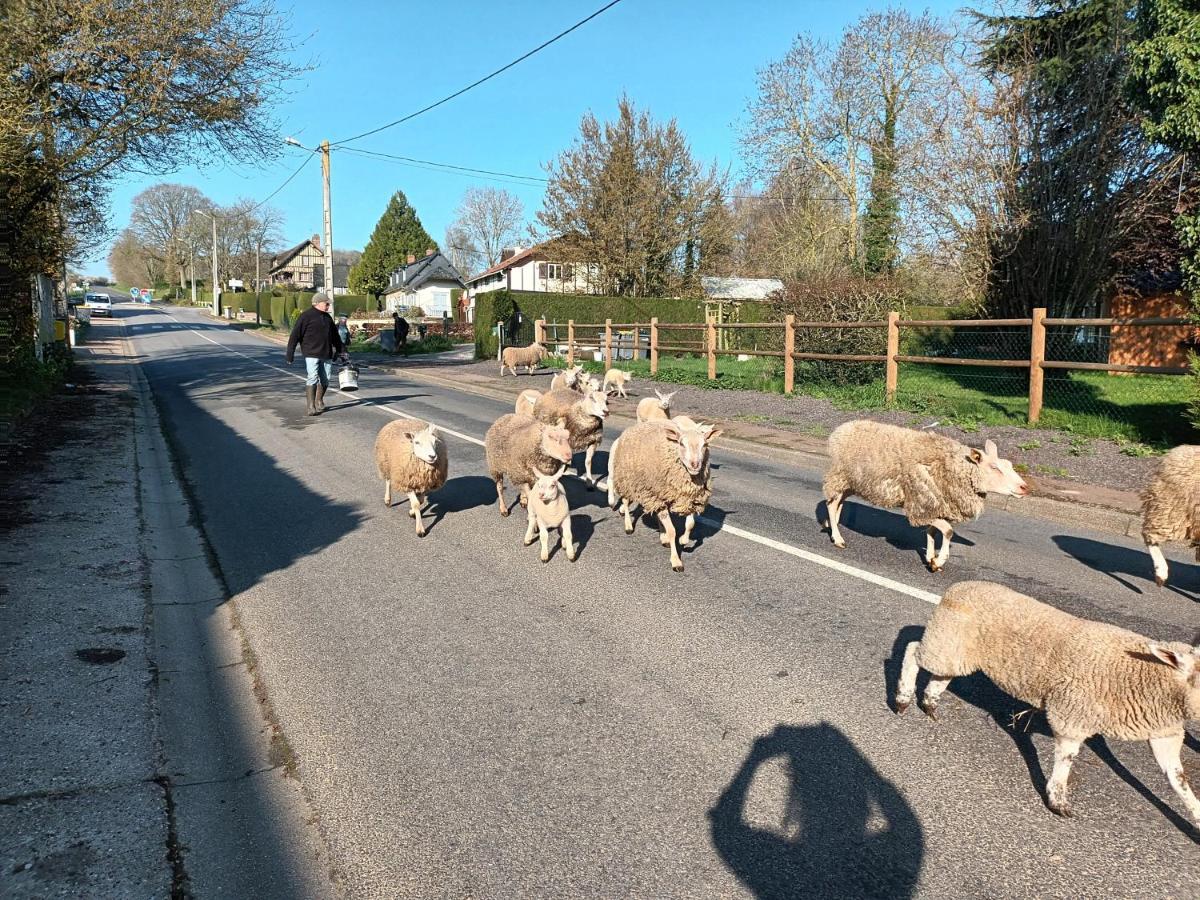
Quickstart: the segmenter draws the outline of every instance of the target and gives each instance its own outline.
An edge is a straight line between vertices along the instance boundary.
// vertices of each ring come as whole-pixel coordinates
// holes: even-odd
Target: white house
[[[506,248],[502,253],[500,262],[466,281],[471,298],[477,294],[500,289],[563,293],[596,293],[594,286],[598,281],[599,267],[595,264],[575,264],[556,261],[552,241],[525,248]]]
[[[783,282],[779,279],[702,276],[700,280],[705,299],[711,301],[761,301],[770,299],[784,290]]]
[[[418,306],[430,317],[452,316],[454,311],[451,299],[453,289],[465,287],[463,279],[455,267],[441,252],[430,249],[419,259],[410,254],[406,264],[391,274],[388,287],[384,290],[385,308],[389,313],[400,307]]]

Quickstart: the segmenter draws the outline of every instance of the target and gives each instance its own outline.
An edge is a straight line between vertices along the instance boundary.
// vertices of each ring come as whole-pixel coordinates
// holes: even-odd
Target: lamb
[[[1200,561],[1200,446],[1182,444],[1165,455],[1142,494],[1143,538],[1153,562],[1156,583],[1161,586],[1167,583],[1168,566],[1159,544],[1168,541],[1188,541]]]
[[[570,462],[572,453],[566,428],[550,426],[524,415],[507,414],[496,420],[485,435],[485,454],[489,473],[496,486],[501,517],[508,517],[511,509],[506,506],[503,493],[505,478],[521,489],[520,503],[527,505],[526,489],[531,482],[531,471],[549,473]]]
[[[682,427],[673,420],[637,424],[624,431],[614,443],[610,452],[610,470],[608,480],[608,500],[612,508],[621,499],[626,534],[633,534],[632,506],[640,505],[645,513],[657,516],[663,529],[661,543],[670,548],[672,570],[678,572],[685,570],[676,543],[676,533],[671,513],[687,517],[682,543],[690,542],[694,517],[703,511],[711,496],[711,477],[708,464],[708,444],[722,432],[709,425]]]
[[[607,397],[602,391],[594,390],[582,395],[567,389],[559,389],[542,395],[535,404],[534,414],[537,419],[550,424],[560,424],[569,431],[572,451],[585,451],[585,478],[590,490],[598,480],[592,471],[593,454],[603,439],[603,423],[608,414]]]
[[[562,388],[568,388],[579,390],[582,379],[583,368],[580,364],[572,367],[565,369],[555,375],[551,380],[550,390],[556,390]]]
[[[542,397],[542,392],[535,389],[526,389],[519,394],[515,403],[515,413],[519,415],[532,416],[534,406],[538,398]]]
[[[638,422],[645,422],[657,420],[664,420],[670,417],[670,402],[677,391],[664,394],[655,388],[656,399],[648,397],[639,401],[636,410]]]
[[[544,563],[549,561],[549,531],[554,528],[561,528],[561,543],[569,561],[576,561],[577,545],[573,542],[569,507],[566,494],[561,485],[561,479],[566,469],[565,464],[554,474],[548,475],[535,470],[530,474],[536,477],[529,492],[527,527],[523,545],[528,546],[535,541],[535,530],[540,533],[540,559]]]
[[[843,423],[827,438],[831,463],[823,482],[831,540],[840,550],[846,547],[838,526],[842,503],[853,494],[883,508],[902,508],[912,526],[927,526],[925,561],[933,572],[941,571],[948,559],[953,532],[952,524],[977,518],[982,512],[987,492],[1019,497],[1027,494],[1029,489],[1008,460],[999,457],[995,443],[988,439],[983,450],[968,447],[945,436],[864,420]],[[935,531],[942,534],[941,548],[934,555]]]
[[[626,384],[633,380],[633,374],[626,371],[614,368],[610,368],[605,374],[602,385],[603,390],[608,393],[610,384],[614,385],[619,396],[623,398],[627,396],[625,388]]]
[[[446,447],[435,426],[416,419],[398,419],[388,423],[380,430],[375,443],[375,459],[380,476],[385,482],[384,505],[390,509],[393,490],[407,495],[410,502],[409,516],[415,519],[416,535],[420,537],[426,535],[421,512],[427,495],[445,485],[448,471],[448,459]]]
[[[1069,772],[1083,742],[1095,733],[1119,740],[1147,740],[1157,763],[1200,828],[1200,803],[1188,783],[1180,758],[1186,720],[1200,718],[1200,647],[1154,641],[1112,625],[1080,619],[996,583],[971,581],[952,584],[934,610],[921,640],[907,644],[895,700],[897,713],[903,713],[914,699],[919,668],[931,675],[919,706],[935,718],[938,700],[952,678],[981,670],[1002,689],[1044,711],[1055,740],[1053,770],[1047,785],[1047,806],[1061,816],[1072,815],[1067,791]]]
[[[511,369],[514,376],[516,375],[516,366],[521,365],[526,366],[528,374],[532,375],[533,371],[550,352],[545,347],[537,342],[523,348],[513,347],[504,348],[501,355],[501,363],[500,374],[503,378],[505,368]]]

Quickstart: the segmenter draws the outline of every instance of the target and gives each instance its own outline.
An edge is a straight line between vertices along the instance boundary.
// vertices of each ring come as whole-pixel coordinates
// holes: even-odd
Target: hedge
[[[622,323],[647,322],[654,316],[664,323],[689,323],[705,321],[706,304],[704,300],[676,298],[636,298],[593,295],[511,291],[504,289],[475,295],[475,339],[477,359],[495,359],[497,352],[497,337],[492,333],[497,321],[511,322],[519,310],[524,322],[530,323],[539,318],[563,324],[570,320],[586,323],[602,323],[607,319]],[[747,322],[770,320],[773,314],[772,304],[746,302],[739,306],[739,320]]]

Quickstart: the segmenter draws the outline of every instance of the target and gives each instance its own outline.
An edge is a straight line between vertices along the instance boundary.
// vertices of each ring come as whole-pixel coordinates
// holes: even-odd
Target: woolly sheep
[[[903,713],[914,699],[919,668],[931,675],[919,706],[934,718],[938,700],[952,678],[982,671],[1004,691],[1044,711],[1054,736],[1054,767],[1047,785],[1047,806],[1060,815],[1071,815],[1067,778],[1082,743],[1094,734],[1121,740],[1146,740],[1167,779],[1200,828],[1200,803],[1191,789],[1179,758],[1186,720],[1200,718],[1200,648],[1180,643],[1160,643],[1111,625],[1080,619],[996,583],[969,580],[950,586],[935,609],[921,639],[906,646],[895,702],[898,713]]]
[[[416,419],[397,419],[387,424],[380,430],[375,443],[375,459],[380,476],[385,482],[384,505],[391,508],[393,490],[408,497],[410,503],[409,516],[415,519],[416,534],[423,537],[425,533],[421,512],[427,495],[443,486],[447,478],[448,464],[447,450],[435,426]]]
[[[968,447],[949,438],[927,431],[918,431],[866,420],[855,420],[837,427],[827,439],[831,463],[822,482],[831,538],[836,548],[846,547],[838,526],[842,503],[852,494],[883,508],[902,508],[912,526],[928,526],[925,559],[932,572],[939,572],[947,563],[953,534],[952,524],[977,518],[982,512],[987,492],[1023,497],[1029,490],[1008,459],[1000,458],[995,444],[989,439],[982,450]],[[942,534],[942,544],[934,556],[935,531]]]
[[[1165,455],[1142,494],[1142,535],[1153,562],[1156,583],[1162,587],[1168,580],[1168,565],[1160,546],[1165,541],[1187,541],[1200,561],[1200,446],[1180,445]]]
[[[542,392],[535,389],[526,389],[519,394],[515,403],[515,413],[519,415],[532,416],[534,406],[538,398],[542,397]]]
[[[608,501],[614,509],[620,497],[626,534],[633,534],[632,506],[640,505],[645,513],[657,516],[662,527],[661,544],[670,547],[672,569],[681,573],[684,569],[676,543],[676,533],[671,513],[686,516],[686,522],[681,544],[689,543],[696,516],[704,510],[711,496],[711,477],[708,464],[708,443],[722,432],[709,425],[685,427],[669,420],[637,424],[624,431],[614,443],[610,452],[610,470],[608,480]]]
[[[626,371],[614,368],[610,368],[605,374],[602,385],[602,389],[607,393],[609,389],[610,384],[614,385],[619,396],[623,398],[627,397],[626,390],[626,385],[633,380],[633,374]]]
[[[523,348],[511,347],[504,348],[501,355],[501,362],[500,374],[503,378],[505,368],[511,369],[514,376],[516,375],[516,366],[522,365],[527,367],[527,374],[532,374],[535,367],[539,365],[543,359],[549,355],[549,351],[541,344],[535,343]]]
[[[549,561],[549,531],[555,528],[561,528],[561,544],[569,561],[576,561],[577,546],[573,541],[569,506],[565,491],[561,484],[561,479],[566,470],[565,464],[556,473],[549,475],[536,471],[531,472],[535,479],[528,492],[527,529],[524,539],[524,546],[530,546],[536,538],[535,531],[540,534],[540,559],[544,563]]]
[[[670,401],[678,391],[674,391],[665,394],[657,389],[655,389],[656,398],[647,397],[639,401],[636,410],[638,422],[645,422],[657,420],[664,420],[670,417]]]
[[[551,426],[532,418],[514,413],[505,415],[496,420],[485,435],[485,454],[489,473],[496,485],[500,515],[507,518],[511,510],[506,506],[503,493],[505,479],[521,489],[520,503],[527,504],[526,490],[531,481],[531,471],[549,473],[570,462],[572,454],[568,433],[565,428]]]
[[[542,394],[535,405],[534,414],[537,419],[550,424],[561,424],[569,431],[572,451],[585,451],[585,479],[590,488],[595,485],[597,479],[592,470],[593,455],[603,438],[603,423],[608,414],[607,397],[602,391],[594,390],[582,395],[566,388]]]
[[[580,364],[561,371],[554,376],[551,381],[550,390],[555,390],[565,388],[569,388],[579,390],[582,379],[583,368]]]

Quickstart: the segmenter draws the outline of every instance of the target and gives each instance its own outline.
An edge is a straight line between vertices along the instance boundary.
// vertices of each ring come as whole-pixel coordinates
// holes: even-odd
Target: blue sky
[[[734,3],[711,0],[624,0],[603,15],[495,79],[430,112],[350,146],[420,159],[524,175],[545,176],[541,166],[573,142],[581,117],[588,111],[609,119],[623,91],[659,120],[677,119],[698,158],[740,170],[737,131],[759,67],[783,55],[796,34],[807,31],[834,41],[847,24],[883,3],[860,0]],[[603,5],[603,0],[460,2],[435,5],[346,0],[333,4],[299,0],[288,11],[296,61],[315,65],[291,86],[287,100],[277,109],[282,153],[259,168],[218,162],[201,169],[186,167],[167,175],[128,177],[114,186],[110,220],[117,230],[127,224],[132,196],[162,180],[195,185],[220,205],[244,197],[263,200],[297,168],[306,152],[281,143],[289,133],[311,147],[323,139],[338,141],[422,108],[519,56]],[[501,185],[521,197],[530,220],[541,202],[541,187],[438,172],[335,151],[332,163],[333,235],[336,248],[362,249],[393,191],[403,189],[430,234],[440,242],[465,189],[478,185]],[[322,230],[320,169],[316,159],[270,202],[283,212],[289,245]],[[107,246],[77,267],[92,275],[107,271]],[[948,16],[961,4],[937,2],[909,7]]]

